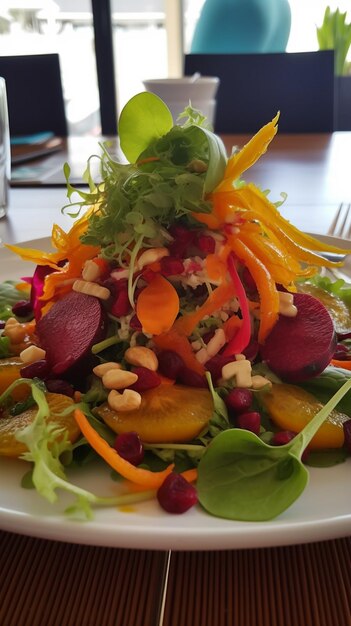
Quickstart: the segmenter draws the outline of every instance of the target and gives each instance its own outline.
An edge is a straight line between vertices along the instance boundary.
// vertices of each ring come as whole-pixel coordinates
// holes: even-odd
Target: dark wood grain
[[[351,537],[333,541],[278,548],[216,552],[180,552],[172,554],[170,567],[163,626],[351,626]]]
[[[158,626],[167,553],[83,546],[43,540],[0,531],[0,626]]]

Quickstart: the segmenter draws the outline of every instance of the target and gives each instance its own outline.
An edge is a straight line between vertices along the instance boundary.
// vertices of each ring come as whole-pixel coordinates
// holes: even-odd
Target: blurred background
[[[99,135],[101,131],[99,94],[94,33],[93,1],[87,0],[0,0],[0,56],[59,53],[69,135]],[[195,27],[205,0],[109,0],[112,28],[112,35],[117,115],[129,97],[144,89],[141,81],[151,78],[169,77],[180,75],[183,55],[189,53]],[[290,0],[291,14],[291,29],[286,51],[291,52],[313,51],[318,49],[316,27],[322,23],[326,5],[325,0]],[[327,3],[333,10],[348,11],[347,19],[351,20],[351,0],[331,0]],[[100,4],[95,1],[95,16]]]

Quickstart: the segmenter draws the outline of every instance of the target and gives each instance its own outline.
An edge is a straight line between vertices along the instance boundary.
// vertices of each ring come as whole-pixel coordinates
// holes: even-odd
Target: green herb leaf
[[[231,519],[250,521],[264,521],[274,518],[285,510],[300,496],[308,482],[308,471],[301,461],[301,455],[317,431],[329,414],[351,388],[351,379],[349,379],[291,442],[283,446],[277,447],[268,445],[251,432],[238,429],[230,429],[219,434],[210,445],[199,463],[197,488],[200,502],[207,511],[214,515]]]
[[[322,402],[325,404],[351,377],[351,371],[332,366],[329,366],[318,376],[308,380],[298,385],[312,394]],[[351,392],[348,392],[338,404],[338,410],[343,413],[351,417]]]
[[[15,303],[24,299],[23,292],[18,290],[16,287],[17,282],[13,281],[6,281],[0,284],[0,319],[5,320],[14,315],[13,314],[11,308]]]
[[[132,163],[136,161],[139,156],[152,142],[166,134],[173,127],[173,120],[172,115],[166,104],[157,96],[149,92],[143,92],[138,94],[129,100],[123,109],[120,115],[118,128],[120,140],[121,148],[128,160]]]
[[[70,493],[77,499],[66,511],[67,515],[77,514],[89,519],[92,517],[92,506],[116,506],[149,499],[155,496],[155,491],[143,492],[139,494],[129,494],[113,497],[100,497],[69,482],[66,478],[63,465],[60,458],[64,452],[71,451],[72,446],[67,437],[67,432],[51,423],[47,423],[46,419],[49,414],[49,408],[44,392],[31,380],[32,394],[34,399],[38,406],[38,412],[33,422],[17,433],[16,438],[26,445],[28,451],[23,454],[21,458],[34,463],[32,474],[32,482],[38,493],[52,503],[58,500],[57,490],[61,489]],[[28,488],[28,480],[24,479],[23,484]]]
[[[227,158],[225,146],[219,136],[215,135],[214,133],[203,127],[201,127],[201,131],[205,134],[208,143],[209,155],[209,164],[204,185],[204,193],[211,193],[223,178],[225,169],[227,162]]]

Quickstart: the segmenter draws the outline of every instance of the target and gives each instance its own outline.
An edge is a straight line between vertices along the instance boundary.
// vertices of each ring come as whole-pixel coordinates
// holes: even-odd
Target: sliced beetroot
[[[333,356],[337,343],[336,335],[332,319],[328,311],[322,303],[313,296],[297,292],[294,296],[294,303],[299,311],[295,317],[280,315],[278,321],[260,349],[261,356],[271,370],[284,380],[291,382],[301,382],[319,374],[326,368]]]
[[[46,350],[46,359],[50,366],[51,373],[58,378],[64,377],[73,378],[76,373],[86,371],[91,357],[91,347],[105,337],[106,316],[101,303],[97,298],[77,292],[71,292],[53,305],[46,315],[41,318],[37,324],[37,333],[41,347]]]

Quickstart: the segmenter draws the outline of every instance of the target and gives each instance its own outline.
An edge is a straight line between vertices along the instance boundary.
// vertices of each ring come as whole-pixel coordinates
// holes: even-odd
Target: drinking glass
[[[0,77],[0,219],[6,215],[8,207],[8,195],[11,172],[11,164],[10,139],[8,113],[7,102],[6,83],[4,78]]]

